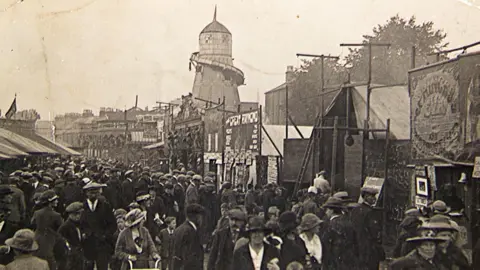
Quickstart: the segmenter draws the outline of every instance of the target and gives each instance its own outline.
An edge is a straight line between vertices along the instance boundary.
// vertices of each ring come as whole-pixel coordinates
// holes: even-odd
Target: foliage
[[[417,23],[415,16],[407,20],[395,15],[388,20],[385,24],[374,27],[372,35],[363,35],[363,43],[390,43],[391,47],[372,47],[372,83],[388,85],[406,83],[408,71],[411,67],[411,58],[412,46],[416,47],[416,66],[426,65],[431,58],[426,55],[443,49],[449,44],[444,42],[446,35],[442,30],[435,29],[433,22]],[[296,80],[289,85],[289,112],[297,125],[313,125],[316,113],[320,108],[321,99],[319,94],[321,90],[321,59],[315,59],[311,61],[304,61],[296,71]],[[325,70],[324,74],[326,91],[331,90],[333,86],[337,86],[349,80],[359,83],[368,81],[368,46],[359,48],[349,49],[349,53],[344,60],[345,66],[334,60],[325,60]],[[335,94],[324,95],[324,108],[328,107]],[[346,64],[350,66],[350,70],[346,69]]]

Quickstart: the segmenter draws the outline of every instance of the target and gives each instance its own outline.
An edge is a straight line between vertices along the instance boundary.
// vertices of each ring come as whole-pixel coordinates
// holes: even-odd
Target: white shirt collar
[[[196,231],[197,231],[197,227],[196,226],[193,222],[189,221],[188,221],[190,224],[195,230]]]
[[[38,181],[37,181],[33,183],[34,188],[36,189],[38,187],[39,183]]]
[[[87,202],[89,207],[92,212],[95,211],[98,203],[98,199],[93,202],[89,199],[87,199]]]
[[[340,215],[335,215],[331,217],[330,220],[332,220],[336,218],[340,217]]]
[[[5,224],[5,221],[1,221],[0,224],[0,233],[2,231]]]
[[[264,252],[264,248],[263,244],[262,247],[259,251],[258,253],[253,249],[252,248],[250,244],[248,245],[249,247],[250,255],[252,259],[252,261],[254,265],[254,269],[257,270],[261,270],[261,268]]]

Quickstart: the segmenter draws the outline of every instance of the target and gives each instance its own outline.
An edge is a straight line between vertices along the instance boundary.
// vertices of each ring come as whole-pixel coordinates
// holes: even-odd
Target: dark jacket
[[[203,269],[204,261],[204,252],[203,247],[201,241],[201,233],[197,227],[197,231],[188,221],[186,221],[176,229],[174,234],[173,249],[171,269],[174,270],[194,270]]]
[[[77,226],[72,220],[68,220],[62,224],[58,231],[67,242],[70,248],[70,251],[67,257],[66,266],[64,269],[75,270],[82,270],[84,263],[83,240],[82,232],[79,227],[79,223]]]
[[[234,251],[233,260],[233,270],[254,270],[254,265],[250,254],[249,243],[240,247]],[[280,260],[280,255],[278,250],[274,247],[268,244],[264,244],[264,252],[262,262],[261,270],[267,270],[267,264],[272,260],[276,258]]]
[[[326,225],[326,229],[321,237],[322,249],[322,258],[325,269],[346,270],[352,270],[361,269],[358,258],[358,249],[357,238],[353,227],[350,222],[349,218],[345,215],[341,215],[330,220]]]
[[[122,202],[122,207],[126,208],[129,204],[135,200],[135,185],[131,179],[126,179],[122,182],[121,186]]]
[[[161,249],[160,256],[167,259],[170,258],[171,252],[172,254],[173,238],[174,240],[173,234],[174,233],[170,234],[167,228],[160,230],[159,236],[161,243]],[[164,261],[164,263],[167,263],[167,261]]]
[[[36,227],[35,232],[35,238],[38,243],[39,247],[38,251],[36,251],[35,255],[50,262],[51,259],[54,255],[54,249],[58,236],[57,231],[63,222],[61,215],[49,207],[45,207],[35,212],[32,218],[32,224]]]
[[[19,227],[15,225],[8,221],[5,221],[3,227],[0,231],[0,245],[5,245],[5,241],[9,238],[13,237],[13,236],[18,229],[20,229]],[[14,257],[14,253],[15,252],[11,251],[9,253],[0,255],[0,265],[6,265],[13,261]]]
[[[431,263],[426,260],[419,255],[417,251],[418,250],[414,250],[405,256],[397,259],[392,262],[389,266],[389,270],[436,270],[441,269],[440,266],[435,264],[435,262]]]
[[[214,234],[212,244],[212,250],[211,248],[207,270],[231,270],[232,268],[234,248],[236,239],[233,238],[230,228],[226,226],[226,228],[221,229]]]
[[[112,254],[115,245],[113,235],[116,230],[116,221],[109,203],[102,199],[98,199],[97,207],[94,212],[91,211],[86,200],[84,202],[84,211],[81,220],[81,227],[86,236],[84,240],[84,245],[85,257],[90,260],[95,260],[99,255],[107,253]]]
[[[289,263],[296,261],[302,263],[302,265],[305,265],[308,252],[304,242],[299,236],[295,235],[295,240],[292,240],[286,237],[282,237],[283,245],[282,243],[280,254],[280,269],[286,269]]]
[[[456,267],[455,269],[461,270],[465,270],[470,269],[470,265],[468,259],[459,247],[455,246],[454,244],[450,244],[447,249],[445,254],[442,252],[438,250],[435,255],[435,256],[434,260],[439,264],[440,264],[447,269],[454,269],[454,265]]]

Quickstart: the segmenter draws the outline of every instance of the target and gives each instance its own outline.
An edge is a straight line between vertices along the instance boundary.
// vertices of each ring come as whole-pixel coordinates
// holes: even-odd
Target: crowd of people
[[[362,270],[377,269],[386,258],[382,241],[382,212],[375,207],[378,190],[366,187],[361,189],[361,203],[344,191],[332,192],[328,181],[322,175],[315,179],[313,185],[297,193],[294,201],[287,200],[285,189],[271,182],[263,187],[248,184],[244,192],[242,186],[234,187],[227,181],[217,188],[215,174],[200,175],[181,166],[171,174],[135,164],[129,166],[113,161],[76,159],[63,160],[55,159],[6,174],[0,172],[0,269],[101,270],[126,270],[132,268],[157,268],[175,270],[277,270],[319,269],[328,270]],[[458,226],[448,214],[448,208],[443,201],[435,201],[429,211],[413,208],[406,211],[389,267],[393,269],[470,269],[469,261],[458,239]]]

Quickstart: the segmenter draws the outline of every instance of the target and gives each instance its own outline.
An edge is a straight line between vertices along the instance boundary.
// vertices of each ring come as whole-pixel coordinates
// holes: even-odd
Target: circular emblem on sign
[[[415,89],[412,101],[413,126],[414,130],[413,135],[417,141],[417,145],[429,152],[437,152],[435,149],[447,148],[453,141],[457,139],[460,131],[458,105],[458,86],[456,81],[452,74],[439,71],[427,75],[423,78],[419,78]]]

